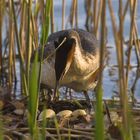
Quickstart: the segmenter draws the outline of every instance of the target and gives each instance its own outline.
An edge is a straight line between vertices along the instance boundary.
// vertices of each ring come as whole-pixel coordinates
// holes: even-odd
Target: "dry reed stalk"
[[[26,11],[25,7],[26,9],[25,2],[26,1],[22,1],[21,6],[21,10],[20,19],[21,17],[19,32],[19,36],[21,44],[21,51],[23,55],[23,56],[25,60],[25,52],[26,48],[25,45],[26,47],[25,35],[25,31],[26,21],[25,23],[26,19],[25,16],[26,18],[26,12],[24,11]]]
[[[135,100],[134,96],[136,85],[139,78],[140,72],[139,73],[139,68],[138,68],[137,68],[136,72],[136,76],[134,80],[133,85],[131,86],[132,96],[132,100],[134,105],[135,101],[134,98]],[[138,67],[139,67],[140,65],[138,63]]]
[[[25,61],[26,55],[26,50],[25,52],[26,48],[26,46],[25,48],[26,44],[25,35],[26,37],[25,33],[26,23],[27,25],[26,20],[26,4],[24,0],[21,2],[21,7],[20,20],[21,18],[19,30],[19,35],[20,45],[21,43],[20,49],[22,53],[23,57],[24,62]],[[25,93],[24,88],[25,87],[24,84],[25,79],[26,80],[22,70],[22,66],[20,64],[20,77],[21,81],[20,79],[20,85],[21,93]]]
[[[71,27],[74,28],[75,26],[75,18],[76,8],[77,0],[73,0],[72,3],[71,9],[70,18]]]
[[[88,32],[90,30],[89,27],[89,21],[91,20],[91,16],[92,12],[91,9],[92,1],[90,0],[86,0],[84,6],[85,6],[86,18],[85,26]]]
[[[36,48],[38,48],[39,44],[38,41],[39,43],[38,36],[39,32],[38,34],[38,28],[37,23],[35,19],[35,17],[33,17],[32,13],[31,15],[31,19],[32,29],[33,43],[33,50],[32,48],[33,52]]]
[[[98,34],[98,29],[100,21],[100,19],[102,8],[103,0],[100,0],[98,13],[97,16],[97,21],[96,19],[94,26],[95,24],[94,29],[94,33],[97,38]]]
[[[124,73],[124,69],[123,48],[123,23],[124,21],[122,20],[123,16],[122,5],[122,1],[120,0],[119,3],[119,30],[117,30],[116,22],[113,9],[112,6],[111,0],[109,0],[108,3],[109,3],[109,7],[112,23],[114,36],[117,52],[117,57],[119,73],[119,83],[120,97],[120,101],[122,108],[122,114],[123,120],[122,129],[123,139],[126,140],[132,139],[131,123],[129,111],[128,102],[127,92],[126,85],[126,79]]]
[[[122,59],[120,55],[120,41],[119,41],[117,28],[116,21],[114,13],[112,6],[111,0],[108,1],[109,5],[109,7],[112,23],[114,36],[117,52],[117,56],[119,69],[119,73],[120,87],[120,92],[121,96],[122,96],[121,92],[122,94],[122,90],[121,85],[123,85],[122,79],[124,78],[122,78],[121,67],[120,69],[121,65],[120,66],[121,62]],[[122,99],[122,97],[120,98]]]
[[[137,28],[135,22],[134,25],[134,31],[135,29],[134,35],[134,39],[135,49],[136,51],[138,64],[140,64],[140,42],[138,41],[138,37],[139,37]]]
[[[23,72],[25,72],[24,65],[24,61],[23,54],[20,48],[21,48],[21,44],[18,32],[18,28],[17,23],[15,10],[14,5],[14,1],[12,0],[12,9],[14,21],[15,29],[16,36],[17,42],[17,47],[20,59],[21,67],[22,65]]]
[[[27,12],[28,16],[28,17],[27,21],[28,19],[27,26],[27,40],[26,45],[27,55],[26,58],[27,56],[26,67],[26,73],[27,87],[29,87],[29,80],[30,66],[30,61],[32,49],[32,36],[31,35],[32,31],[31,20],[32,6],[32,0],[29,0],[27,6],[26,4],[27,8],[28,14]]]
[[[37,22],[37,20],[39,15],[40,5],[40,1],[36,1],[35,8],[34,7],[34,12],[33,13],[35,14],[33,14],[35,22]]]
[[[12,4],[12,10],[13,16],[14,26],[16,39],[18,54],[19,54],[19,58],[21,70],[22,75],[23,79],[23,83],[24,89],[25,94],[28,95],[28,91],[27,86],[25,74],[24,59],[23,54],[21,50],[21,41],[19,36],[17,22],[16,18],[16,14],[14,5],[14,1],[12,0],[11,0]]]
[[[134,22],[134,40],[136,49],[137,59],[138,63],[140,63],[140,42],[138,41],[139,35],[138,36],[138,31],[135,19]]]
[[[97,20],[97,12],[98,4],[98,0],[94,0],[93,5],[93,33],[95,33],[95,28]]]
[[[65,28],[65,2],[67,1],[63,0],[62,1],[62,30],[66,29]]]
[[[131,18],[131,23],[130,30],[129,41],[128,48],[129,46],[128,53],[127,63],[126,76],[126,86],[128,86],[128,80],[130,79],[128,79],[130,68],[130,63],[132,48],[133,44],[133,40],[134,28],[135,18],[136,12],[136,8],[137,4],[136,6],[136,0],[135,0],[133,4],[130,8],[132,9]]]
[[[44,0],[40,0],[39,3],[40,7],[40,11],[41,19],[40,20],[41,24],[45,22],[44,13]]]
[[[138,40],[139,35],[138,34],[137,24],[136,24],[136,21],[134,16],[134,32],[133,32],[133,37],[134,39],[133,40],[134,40],[134,43],[136,46],[135,48],[136,48],[136,53],[138,58],[137,59],[138,59],[138,64],[140,62],[140,42]],[[133,1],[133,0],[129,1],[129,5],[130,5],[130,14],[132,18],[133,11],[136,12],[137,11],[137,1]],[[133,8],[136,2],[135,11],[133,10]],[[135,16],[135,15],[134,15]],[[137,41],[136,41],[137,40]]]
[[[102,84],[103,72],[104,67],[104,63],[105,53],[104,54],[105,50],[106,42],[105,44],[106,32],[106,27],[105,29],[106,25],[106,5],[104,1],[103,4],[101,8],[102,9],[101,12],[101,18],[100,16],[101,20],[101,35],[100,50],[100,72],[99,76],[100,74],[99,79],[99,84]]]
[[[128,8],[129,4],[129,0],[127,0],[124,10],[122,20],[123,18],[123,22],[124,21]]]
[[[38,35],[39,34],[38,27],[38,20],[39,16],[38,18],[39,12],[40,8],[41,10],[41,4],[40,6],[41,2],[40,4],[38,0],[35,5],[34,11],[31,12],[31,26],[32,32],[31,31],[32,40],[32,44],[33,42],[32,47],[31,55],[33,51],[37,48],[38,48],[39,43],[37,42],[39,42]]]
[[[77,29],[78,27],[78,1],[76,0],[75,13],[75,25]]]
[[[1,0],[0,3],[0,80],[1,82],[2,69],[3,65],[2,67],[2,24],[3,20],[4,8],[4,0]]]
[[[140,64],[140,54],[138,48],[140,47],[140,43],[138,39],[137,29],[135,33],[134,31],[133,39],[134,37],[133,42],[134,47],[135,45],[135,51],[137,62],[137,64],[136,68],[137,68],[136,72],[136,76],[133,84],[131,88],[132,89],[133,97],[134,95],[134,91],[138,78],[139,80],[139,74],[140,76],[139,72]]]
[[[124,66],[124,60],[123,51],[124,53],[123,46],[123,36],[124,28],[123,13],[123,9],[122,0],[119,0],[119,27],[118,32],[119,36],[118,39],[120,40],[118,40],[120,43],[120,47],[118,44],[118,57],[120,58],[119,62],[120,66],[120,73],[122,78],[122,82],[125,89],[125,83],[126,85],[125,81]]]
[[[12,13],[12,8],[11,1],[9,1],[9,56],[8,54],[9,58],[9,62],[8,60],[9,64],[8,69],[9,70],[8,75],[8,79],[9,83],[8,83],[10,90],[12,88],[13,76],[13,68],[14,64],[13,59],[13,55],[14,41],[14,28],[13,21],[11,17],[13,16]]]
[[[133,101],[135,101],[134,98],[134,92],[136,85],[137,81],[139,78],[139,74],[140,60],[140,42],[138,40],[138,31],[135,18],[135,14],[133,18],[134,18],[134,26],[133,37],[133,41],[135,46],[135,50],[137,61],[138,66],[137,67],[136,76],[133,84],[131,88],[132,93],[132,97]],[[136,13],[137,3],[137,1],[133,2],[131,0],[130,5],[130,10],[131,18],[133,15],[135,11]],[[134,9],[133,9],[135,5],[136,8]],[[130,44],[130,41],[129,42]]]
[[[120,92],[121,95],[120,98],[122,106],[123,122],[122,128],[123,132],[122,130],[122,135],[124,140],[131,140],[133,139],[132,128],[132,122],[130,114],[129,105],[128,107],[128,102],[127,87],[128,89],[127,83],[128,85],[127,80],[127,78],[124,71],[124,60],[123,51],[124,53],[123,46],[123,34],[124,28],[123,13],[123,9],[122,0],[119,0],[119,39],[118,37],[120,44],[120,46],[118,44],[118,47],[121,47],[120,48],[120,52],[118,48],[118,55],[119,53],[120,55],[119,62],[118,60],[119,66],[119,76],[120,74],[119,78],[122,78],[118,80],[122,80],[120,82],[120,88],[122,92],[122,93]],[[119,57],[119,55],[117,56]]]
[[[15,85],[14,83],[14,88],[15,90],[17,85],[17,81],[16,68],[16,51],[14,45],[13,46],[12,50],[13,48],[13,57],[12,55],[13,63],[13,67],[12,72],[13,70],[14,81]],[[13,36],[15,36],[15,31],[14,34]],[[13,26],[13,28],[14,28],[14,27]],[[14,41],[15,41],[15,40],[14,39]],[[15,45],[15,42],[14,43]],[[14,93],[15,93],[15,92],[14,91]]]

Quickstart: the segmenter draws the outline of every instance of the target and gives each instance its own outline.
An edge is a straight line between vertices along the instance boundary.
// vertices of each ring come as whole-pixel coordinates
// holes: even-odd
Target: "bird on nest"
[[[64,30],[53,33],[48,37],[48,40],[44,48],[42,67],[41,74],[41,84],[45,85],[49,88],[54,90],[54,101],[57,97],[56,96],[56,92],[60,87],[64,86],[72,89],[78,92],[83,92],[88,100],[89,100],[87,93],[88,90],[94,90],[94,89],[97,84],[98,77],[99,71],[99,43],[95,36],[92,34],[88,32],[81,29],[67,29],[69,30]],[[39,57],[41,52],[41,48],[38,48],[39,53]]]

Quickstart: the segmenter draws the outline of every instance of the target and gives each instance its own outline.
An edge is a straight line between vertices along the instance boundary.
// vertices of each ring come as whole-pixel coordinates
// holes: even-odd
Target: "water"
[[[118,65],[117,64],[116,51],[116,49],[114,41],[111,19],[109,12],[108,5],[107,8],[107,18],[106,16],[107,22],[107,27],[108,31],[107,36],[107,46],[109,46],[107,49],[109,53],[108,56],[108,60],[106,66],[104,70],[103,77],[103,84],[104,94],[104,98],[110,98],[114,95],[118,94],[119,93],[118,86],[118,68],[114,66]],[[61,28],[62,22],[61,24],[62,16],[62,1],[54,0],[54,15],[55,31],[57,31],[61,30]],[[84,29],[85,29],[85,24],[86,16],[84,6],[84,0],[79,0],[78,3],[78,27]],[[130,17],[129,12],[127,12],[125,20],[124,29],[124,40],[128,40],[129,36],[130,22]],[[66,0],[66,6],[65,19],[65,23],[67,22],[70,14],[70,8],[72,0]],[[134,81],[136,73],[136,68],[134,68],[130,71],[129,78],[129,88],[131,87]],[[140,0],[138,0],[138,5],[136,19],[137,24],[138,28],[138,33],[140,33]],[[118,0],[113,0],[112,2],[115,15],[117,20],[117,25],[118,23]],[[135,94],[136,98],[140,100],[140,79],[139,79],[136,86]],[[132,66],[137,66],[137,63],[135,53],[133,48],[132,52],[131,63]],[[17,95],[21,94],[20,93],[20,77],[17,77],[18,81],[17,90]],[[76,98],[81,98],[83,97],[82,94],[75,94],[74,96],[78,97]],[[17,75],[19,75],[19,63],[16,64],[17,70]],[[4,24],[3,28],[4,32],[2,33],[6,34],[6,32],[4,29],[6,28],[7,24]],[[127,46],[125,45],[124,44],[124,48],[125,52],[127,50]],[[67,28],[70,28],[70,24],[67,24]],[[124,59],[126,60],[126,55],[124,55],[125,57]],[[127,0],[122,1],[125,3],[126,1]],[[6,20],[5,23],[8,23]],[[92,94],[90,93],[89,93],[90,95]]]
[[[116,50],[114,40],[112,27],[111,18],[109,12],[108,5],[107,7],[107,18],[106,16],[107,22],[107,31],[108,29],[107,38],[107,46],[110,46],[111,46],[111,48],[109,47],[108,50],[109,53],[107,65],[104,70],[103,83],[104,94],[104,98],[110,98],[114,95],[118,94],[119,93],[118,84],[118,68],[113,66],[116,66],[117,64]],[[54,0],[54,11],[55,19],[54,17],[55,23],[55,27],[57,30],[61,30],[61,19],[62,15],[61,12],[62,6],[62,2],[57,0]],[[78,27],[84,29],[85,29],[85,24],[86,16],[84,6],[84,0],[80,0],[79,2],[78,0]],[[124,29],[124,40],[128,40],[129,38],[130,20],[130,15],[128,11],[125,18]],[[117,20],[117,26],[119,22],[118,17],[118,0],[113,0],[112,3],[116,20]],[[135,78],[136,72],[136,68],[134,68],[130,71],[129,78],[129,88],[132,86],[133,83]],[[138,0],[138,4],[137,13],[136,18],[137,16],[137,20],[136,20],[138,28],[138,33],[140,33],[140,0]],[[66,0],[66,8],[65,21],[67,21],[69,17],[70,9],[70,7],[72,0]],[[136,88],[135,94],[136,98],[140,100],[140,78],[137,83]],[[135,53],[133,48],[132,52],[131,63],[132,66],[137,66],[137,63]],[[126,52],[127,48],[127,47],[124,43],[124,49]],[[74,95],[77,96],[79,98],[80,95],[78,94]],[[125,57],[125,64],[126,62],[126,55],[124,55]],[[126,0],[124,0],[123,3],[124,5],[126,1]],[[70,28],[70,25],[67,27]],[[129,91],[130,89],[128,89],[128,90]]]

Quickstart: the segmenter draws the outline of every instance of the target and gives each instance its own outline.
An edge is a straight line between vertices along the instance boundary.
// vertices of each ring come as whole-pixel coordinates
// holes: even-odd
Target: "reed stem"
[[[93,25],[94,23],[93,28],[93,33],[95,33],[95,29],[97,18],[97,10],[98,4],[98,0],[94,0],[93,7]]]
[[[62,30],[66,29],[65,28],[65,0],[62,0]]]
[[[11,89],[12,88],[13,76],[13,72],[12,67],[13,69],[13,53],[14,39],[14,27],[13,22],[11,17],[13,16],[12,13],[12,8],[11,1],[9,1],[9,68],[8,66],[9,70],[9,74],[8,72],[9,76],[8,77],[9,81],[8,79],[9,83],[9,88]]]
[[[132,138],[132,134],[130,122],[130,116],[128,104],[127,90],[125,73],[124,72],[124,66],[123,49],[123,24],[124,22],[122,18],[123,18],[122,5],[122,1],[120,0],[119,3],[119,30],[117,30],[116,22],[112,6],[111,0],[109,0],[109,8],[112,22],[114,38],[115,39],[115,43],[117,51],[117,58],[119,73],[119,82],[120,98],[120,103],[122,107],[122,116],[123,120],[122,127],[122,135],[124,140],[131,140]]]
[[[26,78],[25,73],[24,62],[23,55],[21,51],[21,44],[18,33],[18,28],[16,18],[15,10],[14,5],[14,1],[13,0],[11,1],[12,3],[12,9],[14,21],[15,28],[14,26],[15,30],[15,32],[17,44],[18,53],[20,58],[19,61],[20,59],[20,65],[22,70],[23,76],[23,82],[25,94],[28,95],[28,91]]]
[[[52,34],[55,30],[54,24],[55,26],[54,21],[54,1],[52,0],[51,3],[51,32]]]
[[[2,78],[1,80],[2,76],[1,78],[2,74],[2,66],[3,68],[2,63],[2,50],[3,52],[2,47],[2,23],[3,19],[4,7],[4,0],[1,0],[0,3],[0,85],[1,83]]]
[[[103,105],[102,98],[103,94],[102,83],[103,72],[104,66],[104,56],[105,44],[104,39],[105,41],[106,29],[105,31],[106,23],[106,1],[104,0],[103,3],[102,7],[101,20],[101,35],[100,50],[100,58],[99,73],[99,80],[97,86],[96,101],[96,124],[95,129],[96,127],[95,134],[95,139],[98,140],[104,140],[104,128],[103,113]]]
[[[27,5],[28,15],[28,22],[26,23],[28,23],[27,27],[28,25],[27,30],[27,40],[26,44],[27,48],[26,47],[27,51],[27,58],[26,67],[27,65],[26,70],[26,74],[27,86],[29,89],[29,79],[30,65],[31,50],[32,48],[32,43],[31,39],[32,41],[31,34],[31,19],[32,5],[32,0],[29,0]]]
[[[130,61],[131,57],[132,47],[133,43],[132,45],[133,41],[134,27],[135,16],[136,14],[136,1],[138,0],[135,0],[132,6],[133,7],[129,7],[132,9],[131,18],[131,22],[130,31],[129,40],[128,49],[129,47],[128,52],[127,64],[126,75],[126,86],[128,86],[128,80],[130,79],[128,79],[130,68]]]

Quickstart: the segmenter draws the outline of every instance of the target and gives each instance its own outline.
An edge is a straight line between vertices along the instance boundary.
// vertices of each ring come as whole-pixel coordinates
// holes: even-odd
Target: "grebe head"
[[[60,36],[58,41],[56,41],[54,42],[55,48],[57,48],[57,49],[55,59],[55,68],[56,80],[58,81],[62,79],[67,72],[73,60],[73,57],[76,45],[76,41],[75,36],[71,36],[73,35],[68,32],[65,32],[64,35]],[[66,39],[63,43],[62,42],[64,40],[65,37]],[[62,45],[60,46],[58,45],[60,45],[62,43]],[[58,47],[59,46],[59,47],[59,48],[56,47]]]
[[[59,37],[58,41],[56,41],[55,40],[54,45],[57,50],[56,49],[55,60],[55,69],[56,81],[54,93],[54,99],[56,96],[57,88],[58,88],[60,80],[62,80],[65,75],[69,69],[73,60],[74,53],[76,45],[76,40],[75,38],[71,38],[73,37],[66,31],[63,35]],[[67,39],[62,43],[63,40],[64,40],[65,37]],[[59,46],[61,43],[63,44],[59,47]]]

